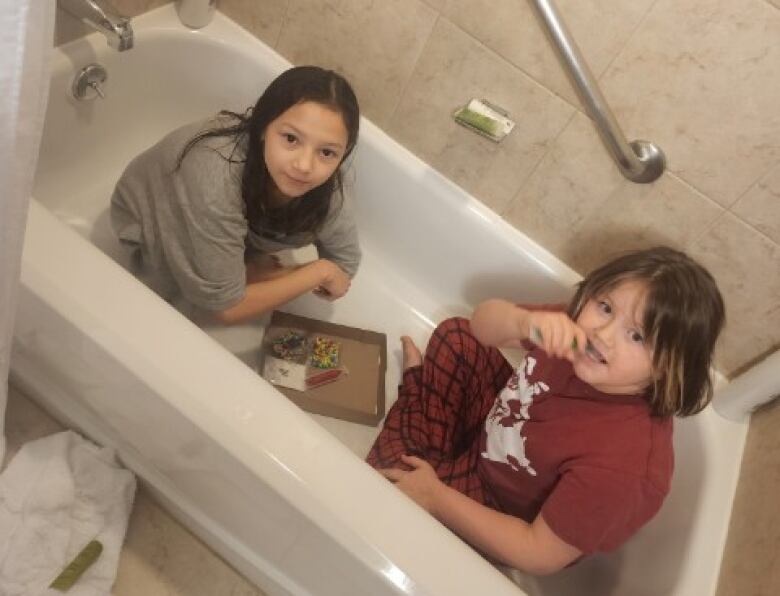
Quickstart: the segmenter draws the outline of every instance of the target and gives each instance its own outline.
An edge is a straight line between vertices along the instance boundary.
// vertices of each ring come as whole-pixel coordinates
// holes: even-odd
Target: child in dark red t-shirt
[[[597,269],[581,282],[569,308],[525,307],[494,299],[478,305],[471,319],[448,319],[436,328],[423,357],[408,337],[403,337],[404,373],[399,395],[367,459],[402,490],[467,541],[493,559],[531,573],[551,573],[590,553],[615,549],[657,513],[669,489],[673,466],[672,415],[694,415],[709,403],[712,393],[709,371],[714,345],[724,322],[724,305],[715,281],[706,270],[680,251],[661,247],[626,254]],[[497,347],[521,347],[529,350],[521,366],[513,370]]]

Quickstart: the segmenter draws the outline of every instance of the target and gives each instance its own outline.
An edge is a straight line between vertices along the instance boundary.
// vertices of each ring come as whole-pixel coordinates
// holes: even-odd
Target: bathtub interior
[[[435,322],[451,315],[469,313],[469,306],[481,299],[498,295],[525,300],[566,300],[577,276],[526,239],[508,243],[500,262],[490,262],[466,242],[465,250],[451,241],[448,246],[427,248],[422,239],[438,235],[452,240],[460,235],[480,237],[481,228],[508,226],[486,210],[468,200],[459,188],[455,199],[447,182],[427,186],[419,179],[438,175],[420,163],[410,178],[408,160],[389,160],[384,145],[393,144],[385,136],[378,147],[374,137],[382,135],[364,118],[360,145],[346,168],[346,179],[354,188],[364,259],[358,277],[346,298],[332,303],[308,294],[282,308],[288,312],[379,331],[388,336],[387,408],[395,397],[400,361],[399,336],[408,333],[423,347]],[[140,42],[130,53],[100,53],[99,61],[107,68],[106,101],[79,102],[67,94],[75,68],[96,60],[94,45],[79,43],[64,45],[51,85],[51,93],[33,196],[60,218],[116,261],[127,266],[127,256],[117,242],[109,226],[107,198],[126,163],[175,127],[226,109],[241,113],[252,105],[269,81],[290,64],[263,46],[252,47],[252,52],[200,35],[195,43],[169,43],[170,31],[136,32]],[[235,327],[203,326],[212,337],[253,368],[267,319]],[[379,429],[322,416],[316,418],[360,456],[364,456]],[[219,72],[229,68],[242,76],[220,78],[218,85],[204,85],[200,72]],[[299,260],[312,257],[312,249],[296,251],[293,257]],[[460,270],[480,271],[464,284]],[[507,244],[505,237],[486,238],[495,247]],[[442,203],[454,217],[448,222],[440,217]],[[518,295],[517,286],[525,277],[533,280]],[[258,51],[267,66],[257,69]],[[155,58],[162,50],[167,54],[163,62]],[[170,66],[197,64],[197,69]],[[186,40],[187,34],[179,29],[178,35]],[[543,266],[533,260],[550,262]]]
[[[73,42],[57,51],[50,98],[33,197],[101,250],[122,264],[124,257],[108,226],[107,200],[125,164],[169,130],[222,109],[243,111],[255,101],[258,93],[288,63],[220,15],[202,32],[184,32],[168,7],[136,19],[137,47],[126,53],[102,51],[102,38]],[[447,316],[465,313],[482,298],[500,296],[519,301],[564,301],[578,276],[482,206],[401,148],[366,120],[362,122],[361,141],[347,173],[354,182],[364,262],[349,294],[334,304],[306,295],[283,309],[294,313],[384,332],[388,338],[388,368],[386,380],[388,407],[392,404],[400,369],[399,335],[408,333],[422,346],[435,322]],[[676,435],[677,469],[673,490],[661,514],[618,553],[594,557],[562,573],[527,584],[529,593],[568,595],[615,594],[688,596],[713,593],[744,437],[744,426],[724,421],[709,410],[697,418],[680,422]],[[205,328],[211,336],[248,365],[253,367],[265,321],[236,328]],[[67,93],[73,73],[86,64],[98,61],[109,70],[106,101],[76,102]],[[312,416],[359,457],[364,456],[379,429],[319,416]],[[444,238],[450,241],[431,246],[430,238]],[[210,84],[204,86],[203,73],[210,73]],[[241,76],[216,76],[231,71]]]

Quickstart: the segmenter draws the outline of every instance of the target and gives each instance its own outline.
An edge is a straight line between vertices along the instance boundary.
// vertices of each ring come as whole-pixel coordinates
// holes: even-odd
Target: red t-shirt
[[[641,396],[604,394],[577,378],[569,361],[549,357],[542,349],[532,349],[497,398],[482,432],[478,472],[502,512],[518,516],[530,523],[540,512],[548,525],[558,537],[586,554],[615,549],[656,514],[669,490],[673,467],[672,418],[652,417],[645,399]]]

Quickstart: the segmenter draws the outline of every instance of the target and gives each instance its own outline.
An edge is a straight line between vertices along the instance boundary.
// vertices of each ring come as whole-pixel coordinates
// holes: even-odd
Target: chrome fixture
[[[107,73],[104,67],[98,64],[90,64],[82,69],[76,76],[73,81],[71,88],[74,97],[79,100],[89,100],[94,99],[99,96],[103,100],[105,97],[101,85],[107,80]]]
[[[554,46],[563,65],[589,116],[595,123],[600,135],[623,175],[629,180],[639,183],[649,183],[660,177],[665,169],[665,158],[661,149],[653,143],[641,140],[627,141],[596,81],[589,69],[581,53],[551,0],[533,0],[532,3]]]
[[[58,0],[60,7],[73,16],[102,34],[106,37],[109,46],[119,51],[130,50],[133,46],[133,32],[129,18],[119,15],[108,0]]]

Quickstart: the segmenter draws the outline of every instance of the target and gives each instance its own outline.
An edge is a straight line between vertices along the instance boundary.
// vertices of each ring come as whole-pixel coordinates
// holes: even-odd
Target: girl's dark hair
[[[712,398],[712,384],[710,376],[711,359],[716,341],[725,321],[724,302],[714,279],[707,270],[684,253],[668,247],[656,247],[624,254],[593,271],[579,285],[569,307],[568,314],[575,321],[588,300],[596,298],[625,281],[636,280],[646,283],[647,291],[643,330],[652,350],[653,382],[649,395],[651,412],[657,416],[692,415],[704,409]]]
[[[269,84],[254,106],[243,114],[222,110],[221,115],[230,117],[236,123],[203,131],[188,141],[177,160],[177,170],[187,154],[200,140],[213,137],[229,137],[236,141],[228,161],[235,162],[233,157],[240,142],[246,138],[246,155],[241,158],[244,164],[242,176],[241,190],[250,227],[262,221],[262,231],[288,233],[314,232],[321,225],[328,213],[331,201],[336,194],[343,201],[341,167],[324,183],[280,208],[271,208],[268,201],[268,186],[270,178],[263,155],[264,134],[269,124],[294,105],[309,101],[315,102],[336,111],[342,116],[347,132],[347,144],[341,163],[350,155],[357,141],[359,128],[359,108],[356,96],[346,79],[333,71],[314,66],[298,66],[285,71]]]

